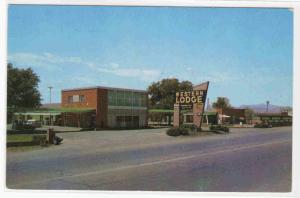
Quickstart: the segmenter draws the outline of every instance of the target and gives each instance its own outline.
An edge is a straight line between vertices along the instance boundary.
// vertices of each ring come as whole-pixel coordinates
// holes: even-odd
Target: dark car
[[[260,124],[255,124],[254,127],[257,128],[272,128],[272,125],[268,123],[258,123]]]
[[[31,123],[26,121],[19,120],[15,120],[12,125],[12,130],[17,131],[34,131],[36,127]]]

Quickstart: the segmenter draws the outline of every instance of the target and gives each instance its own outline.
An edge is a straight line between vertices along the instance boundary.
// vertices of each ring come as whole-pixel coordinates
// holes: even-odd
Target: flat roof
[[[99,86],[95,86],[91,87],[81,87],[77,88],[65,89],[61,90],[64,91],[72,91],[81,90],[96,89],[100,89],[115,90],[130,91],[138,92],[147,93],[147,91],[145,90],[134,89],[124,88],[113,87]]]
[[[29,109],[21,111],[15,112],[15,114],[52,114],[69,113],[76,113],[91,112],[96,110],[92,108],[40,108],[38,109]]]
[[[172,109],[149,109],[149,111],[148,109],[149,113],[172,113],[175,111]],[[203,115],[217,115],[218,113],[219,112],[205,111],[204,110]],[[188,112],[191,110],[181,110],[181,112]]]

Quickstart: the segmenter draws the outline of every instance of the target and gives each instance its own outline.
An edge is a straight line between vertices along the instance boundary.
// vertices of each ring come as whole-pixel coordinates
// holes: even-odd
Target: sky
[[[56,6],[10,5],[8,13],[8,62],[19,68],[31,67],[40,77],[39,89],[42,95],[42,103],[49,103],[49,86],[52,86],[52,102],[61,102],[61,89],[95,86],[105,86],[138,89],[146,89],[151,83],[166,78],[177,78],[181,81],[186,79],[196,85],[206,81],[210,81],[208,96],[210,102],[214,102],[218,96],[228,97],[233,106],[256,104],[262,104],[268,100],[272,105],[292,106],[293,56],[293,13],[287,9],[245,8],[209,8],[165,7],[122,7],[88,6]]]

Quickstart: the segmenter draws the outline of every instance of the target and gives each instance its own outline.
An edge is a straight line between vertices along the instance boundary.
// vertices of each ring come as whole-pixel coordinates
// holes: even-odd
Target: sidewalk
[[[40,128],[37,128],[37,130],[46,130],[50,128],[53,128],[55,132],[78,132],[82,130],[82,128],[75,127],[71,127],[57,126],[49,126],[44,125]]]
[[[237,124],[233,125],[230,125],[227,127],[232,128],[253,128],[254,126],[255,125],[245,124],[241,125]]]

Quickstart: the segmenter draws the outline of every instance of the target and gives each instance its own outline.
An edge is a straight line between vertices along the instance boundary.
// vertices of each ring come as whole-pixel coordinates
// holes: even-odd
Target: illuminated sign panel
[[[201,104],[205,103],[206,96],[206,92],[208,91],[202,90],[194,90],[194,91],[176,92],[176,104]]]

